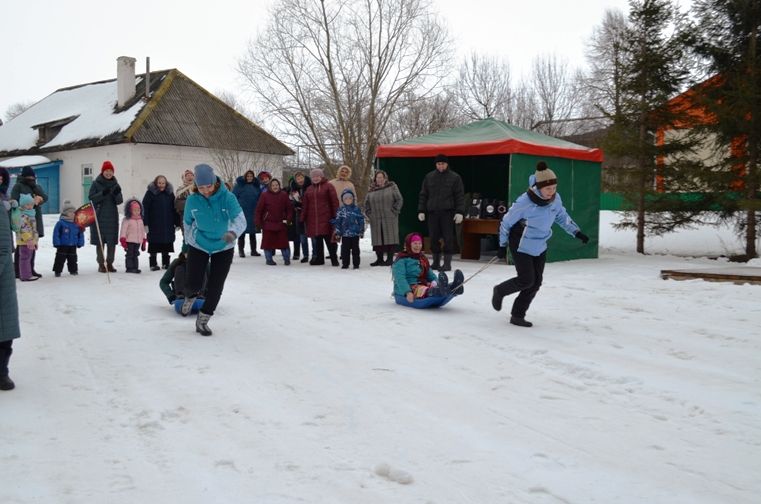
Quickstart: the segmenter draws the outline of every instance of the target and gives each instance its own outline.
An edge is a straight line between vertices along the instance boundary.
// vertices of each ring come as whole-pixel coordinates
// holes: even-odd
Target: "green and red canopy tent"
[[[558,190],[569,213],[591,239],[590,244],[583,246],[556,226],[549,245],[548,260],[553,261],[597,257],[597,241],[599,230],[600,186],[602,150],[590,148],[521,128],[493,119],[485,119],[462,126],[407,140],[379,146],[376,153],[376,168],[384,170],[399,187],[405,201],[400,218],[400,232],[402,237],[413,230],[426,232],[425,226],[417,221],[418,194],[423,177],[434,168],[433,158],[441,152],[450,158],[450,168],[462,176],[466,194],[479,193],[482,197],[505,201],[509,205],[528,188],[528,178],[535,170],[536,162],[544,159],[559,179]]]

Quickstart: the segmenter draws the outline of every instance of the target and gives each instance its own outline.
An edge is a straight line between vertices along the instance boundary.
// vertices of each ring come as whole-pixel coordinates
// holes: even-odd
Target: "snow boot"
[[[388,251],[388,257],[384,264],[387,266],[389,266],[393,265],[394,259],[394,252],[392,251]]]
[[[510,318],[510,324],[511,324],[523,327],[532,327],[533,325],[532,323],[528,321],[523,318],[512,316]]]
[[[12,348],[4,348],[0,350],[0,390],[6,391],[11,390],[15,388],[15,384],[10,378],[8,374],[8,365],[12,351]]]
[[[6,375],[7,376],[0,376],[0,390],[4,391],[8,391],[13,389],[15,388],[15,384],[11,379],[10,377]]]
[[[454,277],[453,281],[451,285],[451,291],[453,295],[460,295],[464,292],[464,288],[462,285],[464,280],[464,276],[461,270],[457,269],[454,273]]]
[[[437,280],[438,284],[438,286],[447,289],[449,285],[449,282],[448,277],[445,272],[441,271],[443,272],[439,272]]]
[[[187,316],[191,311],[194,303],[198,295],[193,295],[185,298],[180,308],[180,312],[182,316]]]
[[[117,271],[114,267],[112,262],[108,262],[106,266],[107,270],[107,271],[112,273]]]
[[[208,326],[208,322],[212,316],[199,311],[196,321],[196,332],[200,333],[203,336],[212,336],[212,331]]]
[[[493,307],[496,311],[501,311],[503,302],[503,298],[507,295],[504,293],[502,288],[502,284],[499,284],[493,287],[493,294],[492,298],[491,303]]]
[[[331,266],[338,267],[340,263],[336,254],[332,254],[334,255],[330,255]]]
[[[440,254],[438,253],[433,253],[433,262],[431,268],[431,269],[435,270],[439,270],[441,268],[440,261]]]
[[[105,273],[107,272],[106,267],[104,263],[99,263],[98,272],[101,273]]]
[[[443,271],[450,271],[451,269],[451,263],[452,255],[450,254],[445,254],[444,257],[444,261],[442,266],[440,270]]]
[[[369,264],[373,267],[377,266],[381,266],[385,265],[385,263],[383,257],[383,252],[381,251],[377,251],[375,252],[376,256],[376,261],[375,261]]]

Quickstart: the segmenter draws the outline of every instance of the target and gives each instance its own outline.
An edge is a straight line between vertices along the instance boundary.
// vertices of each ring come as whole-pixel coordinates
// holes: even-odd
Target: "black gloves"
[[[120,194],[121,193],[121,189],[118,185],[113,191],[113,194],[116,196]]]
[[[507,248],[503,246],[501,246],[500,248],[499,246],[497,253],[497,257],[500,259],[505,259],[507,255]]]
[[[589,241],[589,237],[583,233],[580,230],[575,233],[575,237],[580,240],[583,244],[587,244]]]
[[[104,188],[102,192],[102,193],[104,196],[110,194],[111,190],[110,188]]]

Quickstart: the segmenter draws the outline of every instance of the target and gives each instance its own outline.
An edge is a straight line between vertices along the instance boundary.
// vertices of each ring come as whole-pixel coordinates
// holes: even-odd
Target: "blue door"
[[[53,162],[31,166],[35,172],[37,183],[48,196],[48,201],[41,206],[42,212],[46,214],[51,213],[56,214],[60,212],[60,168],[63,161],[51,161]],[[19,176],[22,169],[22,167],[8,169],[11,175],[11,188],[15,183],[15,178]]]

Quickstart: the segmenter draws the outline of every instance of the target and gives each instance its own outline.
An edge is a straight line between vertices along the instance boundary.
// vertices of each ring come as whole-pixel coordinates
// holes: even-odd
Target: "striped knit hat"
[[[536,180],[535,185],[538,189],[549,186],[557,184],[557,178],[555,174],[547,165],[543,160],[537,163],[535,175]]]

